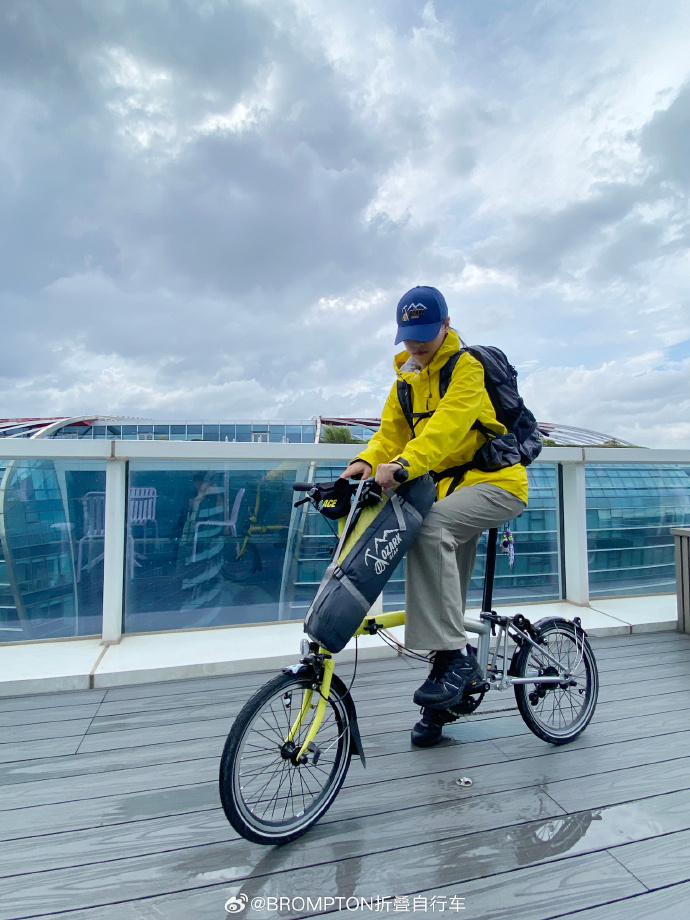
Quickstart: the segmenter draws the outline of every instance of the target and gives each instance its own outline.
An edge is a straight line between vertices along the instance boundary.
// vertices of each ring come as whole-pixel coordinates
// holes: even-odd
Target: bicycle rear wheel
[[[285,843],[304,834],[330,807],[345,779],[351,758],[352,746],[347,707],[339,692],[332,687],[324,716],[312,750],[308,751],[305,762],[297,762],[297,755],[309,730],[320,693],[314,689],[312,702],[292,741],[286,740],[302,709],[306,694],[311,692],[313,676],[283,673],[269,682],[250,699],[238,715],[227,738],[220,765],[220,797],[226,816],[238,833],[250,841],[265,844]]]
[[[547,621],[538,629],[539,648],[524,644],[518,653],[515,670],[517,676],[522,678],[555,677],[567,670],[571,672],[569,679],[560,683],[540,683],[516,685],[514,689],[519,711],[530,730],[543,740],[556,744],[567,743],[579,735],[591,721],[596,705],[599,685],[597,665],[591,648],[583,634],[565,621]],[[559,662],[558,667],[545,655],[544,650]]]

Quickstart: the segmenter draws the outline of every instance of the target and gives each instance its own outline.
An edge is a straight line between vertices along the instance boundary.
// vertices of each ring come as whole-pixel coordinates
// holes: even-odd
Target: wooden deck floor
[[[529,732],[516,711],[513,693],[490,692],[477,714],[448,728],[443,745],[427,751],[411,748],[408,731],[418,715],[410,697],[423,672],[400,659],[361,663],[354,689],[368,766],[353,762],[346,785],[326,817],[302,839],[282,848],[263,848],[238,838],[220,811],[216,780],[220,751],[232,719],[251,692],[268,678],[268,673],[9,699],[0,702],[0,919],[52,916],[75,920],[221,920],[229,897],[249,897],[241,917],[378,915],[539,920],[564,916],[587,920],[686,919],[690,914],[690,635],[660,633],[593,640],[602,682],[594,721],[578,740],[561,748],[543,743]],[[266,897],[293,899],[278,912],[260,904]],[[361,896],[374,906],[348,911]],[[464,775],[474,782],[468,789],[455,784]]]

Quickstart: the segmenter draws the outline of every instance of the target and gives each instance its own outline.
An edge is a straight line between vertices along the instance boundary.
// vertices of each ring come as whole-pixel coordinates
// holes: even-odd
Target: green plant
[[[361,439],[354,437],[348,427],[339,425],[324,425],[321,431],[320,442],[325,443],[354,444],[367,443]]]

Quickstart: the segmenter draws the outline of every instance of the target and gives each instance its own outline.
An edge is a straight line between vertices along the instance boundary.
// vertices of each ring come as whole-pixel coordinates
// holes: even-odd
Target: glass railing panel
[[[286,428],[286,438],[287,442],[292,443],[302,443],[302,430],[301,426],[287,425]]]
[[[307,479],[309,462],[236,461],[216,464],[133,460],[130,465],[125,572],[125,632],[138,632],[301,619],[303,587],[297,582],[299,566],[295,562],[302,543],[303,509],[294,509],[293,481]]]
[[[677,465],[589,464],[586,469],[587,531],[590,593],[592,597],[666,593],[676,591],[674,541],[669,528],[690,525],[690,466]]]
[[[105,462],[22,460],[0,460],[0,642],[94,635],[100,635],[102,627],[103,562],[105,491]]]
[[[294,586],[291,607],[293,618],[304,618],[338,543],[337,522],[328,520],[316,511],[308,502],[296,509],[299,515],[296,531],[297,536],[292,546],[292,572],[290,580]],[[344,462],[318,462],[311,467],[309,481],[318,482],[331,482],[338,478],[348,464]],[[298,499],[305,496],[299,494]]]

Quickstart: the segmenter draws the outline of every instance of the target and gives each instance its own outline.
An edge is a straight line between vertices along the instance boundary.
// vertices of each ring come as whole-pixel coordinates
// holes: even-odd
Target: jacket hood
[[[463,346],[458,334],[454,329],[449,329],[448,333],[441,346],[428,366],[429,374],[437,373],[445,364],[451,356],[460,350]],[[407,370],[402,369],[410,357],[409,353],[404,350],[396,355],[394,361],[394,368],[397,376],[407,382],[411,382],[418,375],[419,371],[413,369]]]

